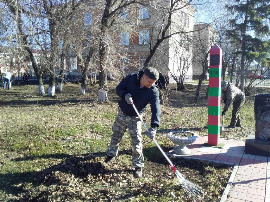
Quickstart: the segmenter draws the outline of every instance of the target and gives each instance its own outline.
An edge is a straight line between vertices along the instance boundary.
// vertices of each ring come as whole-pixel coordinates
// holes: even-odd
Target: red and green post
[[[208,101],[208,144],[211,145],[218,145],[219,140],[220,136],[220,114],[221,92],[221,80],[222,58],[222,50],[216,45],[214,45],[210,50],[210,57],[209,76],[209,80]]]

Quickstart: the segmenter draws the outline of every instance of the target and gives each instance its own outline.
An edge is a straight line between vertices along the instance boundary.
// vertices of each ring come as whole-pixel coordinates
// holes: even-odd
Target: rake
[[[174,172],[176,175],[179,182],[183,188],[186,193],[189,194],[193,195],[196,199],[202,199],[204,194],[201,188],[190,181],[184,178],[184,177],[175,167],[172,162],[163,150],[155,139],[155,138],[152,139],[160,151],[166,159],[170,165],[169,166]],[[148,129],[145,123],[139,113],[133,102],[131,102],[131,104],[144,126],[147,132],[148,132]]]

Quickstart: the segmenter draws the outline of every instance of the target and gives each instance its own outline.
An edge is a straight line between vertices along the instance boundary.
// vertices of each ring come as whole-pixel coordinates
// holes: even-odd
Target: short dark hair
[[[159,73],[155,68],[149,67],[144,70],[144,74],[148,76],[150,79],[157,80],[159,79]]]
[[[223,80],[221,83],[221,87],[222,89],[227,87],[228,85],[228,81]]]

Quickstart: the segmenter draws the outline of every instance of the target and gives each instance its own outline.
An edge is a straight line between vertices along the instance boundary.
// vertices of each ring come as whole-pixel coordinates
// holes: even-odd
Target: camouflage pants
[[[142,143],[142,125],[140,120],[139,117],[128,116],[124,114],[120,108],[118,108],[118,114],[114,123],[112,127],[113,134],[112,135],[110,144],[106,152],[108,156],[117,156],[119,148],[119,145],[126,130],[128,128],[131,137],[132,149],[132,165],[135,167],[143,167],[144,165],[144,161]]]
[[[235,102],[233,102],[232,116],[230,125],[236,126],[234,125],[237,124],[235,125],[240,124],[240,110],[245,101],[245,98],[244,98],[242,99],[241,99]]]

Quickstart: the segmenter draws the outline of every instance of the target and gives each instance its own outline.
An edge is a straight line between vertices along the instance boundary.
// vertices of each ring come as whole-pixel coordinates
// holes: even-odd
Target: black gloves
[[[129,93],[128,92],[125,96],[125,101],[129,104],[133,103],[132,95]]]

